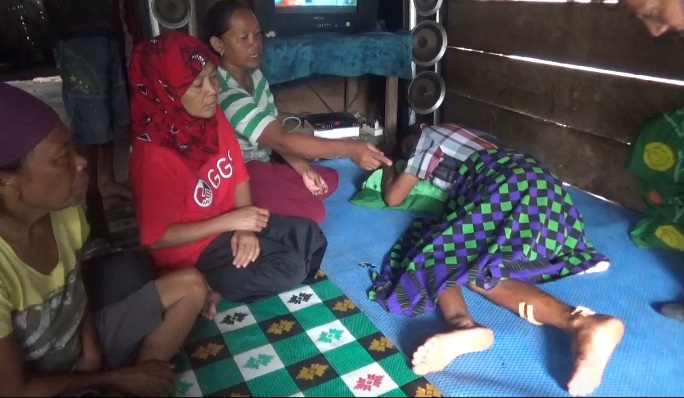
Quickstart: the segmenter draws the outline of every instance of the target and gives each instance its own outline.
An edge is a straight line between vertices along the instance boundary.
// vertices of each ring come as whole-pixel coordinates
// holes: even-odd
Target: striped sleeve
[[[264,109],[259,107],[257,102],[242,89],[229,88],[219,94],[219,103],[226,117],[239,135],[247,139],[253,144],[257,144],[258,139],[268,124],[276,120]]]

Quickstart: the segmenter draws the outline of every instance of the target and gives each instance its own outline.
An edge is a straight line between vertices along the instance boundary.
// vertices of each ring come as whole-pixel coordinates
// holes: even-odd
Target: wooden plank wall
[[[654,39],[649,36],[642,24],[618,5],[594,3],[559,3],[451,0],[448,4],[448,48],[445,60],[444,73],[448,91],[444,106],[444,119],[492,132],[511,145],[532,154],[545,163],[565,181],[580,188],[635,209],[643,209],[636,182],[623,171],[633,141],[645,120],[662,112],[684,106],[684,86],[569,68],[559,64],[579,65],[627,73],[684,81],[684,39],[675,37]],[[553,65],[519,59],[525,57],[554,62]]]
[[[318,76],[314,78],[307,78],[272,86],[275,102],[280,113],[287,115],[299,115],[311,113],[325,113],[330,112],[326,104],[335,112],[341,112],[345,107],[345,93],[344,78],[337,76]],[[377,111],[372,103],[368,101],[367,78],[363,75],[362,77],[347,78],[347,90],[346,97],[348,112],[353,113],[358,112],[364,115]]]

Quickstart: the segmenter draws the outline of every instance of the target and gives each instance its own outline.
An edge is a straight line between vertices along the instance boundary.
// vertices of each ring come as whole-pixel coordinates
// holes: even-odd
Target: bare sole
[[[469,353],[483,351],[491,347],[494,340],[494,334],[490,329],[480,327],[476,328],[461,330],[457,330],[450,332],[436,335],[430,338],[421,346],[414,353],[412,361],[414,373],[421,376],[431,372],[441,371],[458,356]]]
[[[569,394],[573,396],[585,396],[594,392],[601,382],[604,371],[609,360],[624,334],[624,325],[619,319],[602,315],[593,315],[594,321],[586,326],[586,330],[580,330],[573,339],[572,349],[575,360],[574,372],[567,386]]]

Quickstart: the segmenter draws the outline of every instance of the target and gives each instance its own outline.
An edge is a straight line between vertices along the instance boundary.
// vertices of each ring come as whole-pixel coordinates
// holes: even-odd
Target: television
[[[254,12],[266,37],[287,36],[293,36],[321,32],[357,33],[374,30],[377,24],[377,0],[254,0]]]

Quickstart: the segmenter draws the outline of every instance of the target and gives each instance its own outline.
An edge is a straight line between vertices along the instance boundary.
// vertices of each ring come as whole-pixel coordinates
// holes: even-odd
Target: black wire
[[[324,105],[328,110],[331,113],[335,113],[334,111],[325,101],[318,93],[309,83],[310,82],[306,82],[306,84],[314,93]]]

